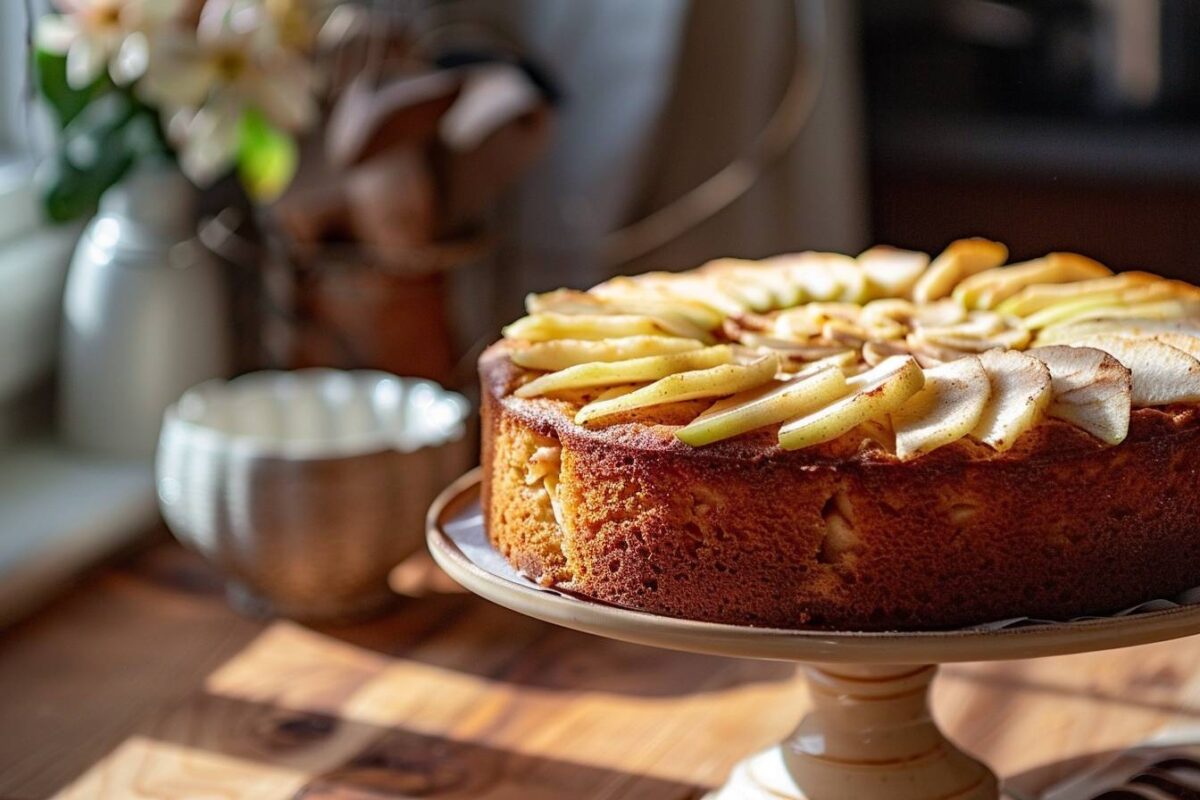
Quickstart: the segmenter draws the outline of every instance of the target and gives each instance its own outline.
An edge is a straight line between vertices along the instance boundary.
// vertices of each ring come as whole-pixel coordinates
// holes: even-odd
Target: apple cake
[[[685,618],[747,625],[875,630],[957,627],[1013,617],[1061,619],[1109,612],[1200,585],[1200,288],[1142,272],[1115,273],[1092,259],[1064,252],[1013,265],[1003,244],[965,238],[932,259],[922,253],[877,246],[856,257],[807,252],[753,261],[722,259],[690,271],[614,278],[587,291],[560,290],[528,297],[527,310],[481,358],[483,430],[483,505],[491,540],[512,564],[533,581],[608,603]]]

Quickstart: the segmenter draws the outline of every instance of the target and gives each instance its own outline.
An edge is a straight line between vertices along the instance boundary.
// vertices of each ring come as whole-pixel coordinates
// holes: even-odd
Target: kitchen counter
[[[397,573],[396,588],[405,593],[390,616],[341,629],[242,618],[226,606],[219,578],[200,560],[159,535],[153,544],[93,573],[53,604],[0,638],[0,798],[221,798],[385,800],[391,797],[684,800],[719,784],[737,759],[777,740],[794,725],[807,698],[792,666],[662,651],[594,638],[522,617],[460,591],[422,555]],[[1126,650],[1023,662],[958,665],[944,668],[934,692],[935,713],[952,736],[1022,788],[1035,790],[1063,777],[1083,757],[1123,748],[1167,728],[1200,727],[1200,637]]]

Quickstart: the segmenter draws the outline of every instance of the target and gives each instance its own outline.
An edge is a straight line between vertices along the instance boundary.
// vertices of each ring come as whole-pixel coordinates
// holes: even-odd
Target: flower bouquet
[[[451,4],[432,2],[334,2],[330,0],[54,0],[58,13],[41,18],[35,34],[37,84],[62,129],[45,187],[49,216],[62,220],[91,215],[105,189],[123,181],[137,163],[164,156],[200,188],[235,171],[251,202],[224,193],[225,210],[200,226],[200,242],[241,269],[230,270],[250,291],[236,292],[247,334],[238,341],[259,343],[262,353],[248,353],[242,362],[288,368],[313,365],[375,368],[451,382],[458,359],[448,309],[449,273],[478,265],[487,245],[487,226],[494,203],[548,145],[557,94],[552,79],[517,48],[481,29],[443,18]]]
[[[37,86],[61,131],[56,154],[47,164],[46,207],[51,219],[68,220],[93,213],[102,193],[145,157],[171,157],[194,183],[203,187],[234,169],[250,196],[261,201],[275,198],[288,185],[299,161],[296,137],[314,124],[318,115],[318,73],[314,59],[321,26],[328,17],[326,4],[317,0],[55,0],[58,12],[41,18],[36,28],[34,56]]]

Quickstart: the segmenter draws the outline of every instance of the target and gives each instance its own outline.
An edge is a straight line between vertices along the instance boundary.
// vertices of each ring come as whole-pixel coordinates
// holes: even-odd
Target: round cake
[[[805,252],[757,261],[722,259],[692,271],[617,278],[584,292],[563,290],[528,297],[528,315],[512,324],[480,360],[483,403],[483,505],[491,541],[517,569],[536,582],[621,606],[693,619],[770,627],[868,630],[948,628],[1016,617],[1064,619],[1116,610],[1200,585],[1200,360],[1200,289],[1143,272],[1117,273],[1084,256],[1061,253],[1010,266],[1003,244],[965,238],[932,260],[921,253],[876,246],[856,257]]]

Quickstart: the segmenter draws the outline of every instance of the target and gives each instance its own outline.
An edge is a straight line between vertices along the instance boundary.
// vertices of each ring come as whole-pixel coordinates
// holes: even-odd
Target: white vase
[[[78,244],[69,270],[65,292],[59,391],[59,428],[68,443],[113,455],[152,456],[164,410],[189,387],[208,378],[227,376],[230,364],[229,322],[226,298],[218,267],[195,240],[195,192],[184,176],[171,166],[157,165],[140,168],[103,195],[98,215],[91,221]]]

